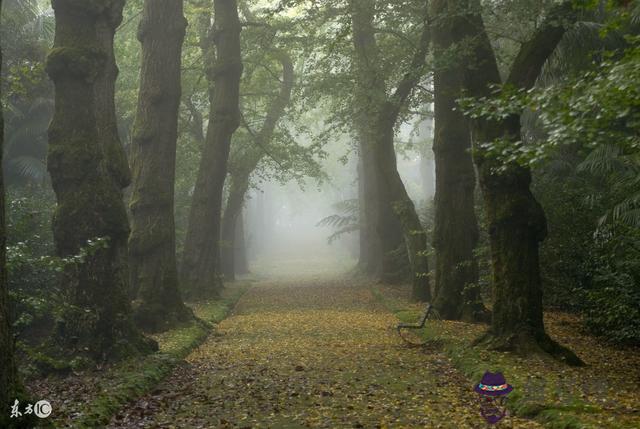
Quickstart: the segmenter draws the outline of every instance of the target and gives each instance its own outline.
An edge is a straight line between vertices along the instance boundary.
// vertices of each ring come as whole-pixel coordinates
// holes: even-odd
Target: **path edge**
[[[178,346],[166,351],[160,351],[147,356],[139,363],[129,362],[113,369],[113,376],[123,381],[117,388],[104,392],[94,398],[83,407],[84,415],[71,421],[72,427],[77,428],[93,428],[106,426],[111,420],[123,407],[150,392],[168,376],[176,366],[194,350],[204,343],[209,336],[214,332],[216,325],[234,312],[236,305],[253,285],[249,282],[238,285],[230,296],[214,301],[196,304],[203,307],[205,315],[195,319],[191,324],[168,331],[163,334],[168,336],[178,333],[188,337]]]

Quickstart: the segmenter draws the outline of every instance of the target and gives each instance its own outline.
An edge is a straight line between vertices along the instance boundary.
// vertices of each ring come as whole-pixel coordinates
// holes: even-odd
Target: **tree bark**
[[[183,15],[183,4],[181,0],[146,0],[138,31],[138,38],[142,46],[142,59],[140,77],[140,89],[135,123],[133,128],[132,151],[133,187],[130,204],[132,219],[132,230],[129,242],[130,271],[132,288],[137,299],[134,303],[134,318],[138,326],[148,331],[163,331],[191,317],[191,312],[183,303],[178,286],[174,209],[174,197],[178,112],[181,94],[181,51],[187,23]]]
[[[235,252],[234,257],[234,262],[235,274],[239,275],[248,274],[249,270],[247,251],[247,244],[245,235],[244,210],[241,210],[236,221],[235,245],[234,248]]]
[[[431,295],[428,277],[428,270],[426,232],[421,224],[413,203],[409,197],[398,172],[393,142],[394,138],[394,127],[402,107],[422,73],[422,69],[429,44],[428,37],[429,33],[426,24],[419,44],[414,54],[408,70],[398,84],[393,94],[387,96],[385,79],[379,68],[378,53],[373,25],[374,9],[370,1],[352,0],[349,2],[352,21],[352,29],[355,52],[356,80],[357,87],[356,99],[358,107],[356,114],[356,126],[360,131],[364,141],[370,141],[374,167],[377,172],[377,190],[379,206],[383,206],[377,215],[385,217],[385,207],[391,207],[401,226],[412,272],[412,297],[416,300],[429,300]],[[385,236],[389,232],[385,227],[387,223],[378,222],[377,231],[384,248]]]
[[[126,153],[119,137],[115,105],[115,85],[119,71],[116,63],[114,49],[114,41],[115,31],[122,21],[122,16],[125,0],[114,0],[109,2],[98,18],[96,28],[98,42],[105,56],[103,68],[97,77],[95,84],[96,114],[96,120],[100,145],[104,154],[104,169],[110,174],[116,185],[123,189],[131,184],[131,174]]]
[[[412,298],[417,301],[429,301],[431,297],[430,283],[428,278],[427,241],[426,232],[421,223],[413,202],[409,196],[398,172],[394,144],[394,128],[397,117],[394,106],[389,102],[383,105],[374,127],[377,135],[375,145],[374,156],[377,167],[381,174],[381,181],[385,185],[378,188],[381,193],[381,199],[389,202],[401,226],[412,272]]]
[[[215,22],[210,35],[215,44],[217,53],[216,58],[209,52],[206,59],[207,65],[206,73],[209,84],[209,96],[210,102],[209,123],[190,212],[181,272],[183,286],[189,294],[199,296],[216,296],[222,287],[219,265],[220,260],[219,256],[222,196],[232,136],[239,124],[239,88],[242,71],[242,64],[240,46],[240,25],[236,0],[214,0],[214,8]]]
[[[440,0],[432,3],[434,22],[432,26],[432,38],[435,58],[448,59],[437,63],[434,73],[434,103],[435,127],[433,148],[436,168],[435,217],[434,225],[433,246],[436,252],[435,285],[436,296],[434,304],[441,317],[448,319],[471,321],[485,319],[487,314],[481,299],[478,286],[478,265],[474,252],[479,236],[477,220],[474,209],[475,172],[471,155],[471,136],[468,124],[460,109],[456,109],[456,99],[461,97],[464,70],[462,60],[448,55],[453,45],[452,28],[454,10],[449,10],[447,1]]]
[[[391,205],[387,184],[376,158],[378,137],[374,118],[387,98],[384,78],[377,67],[379,55],[373,26],[374,8],[370,1],[353,0],[349,2],[351,10],[353,39],[355,51],[356,83],[354,121],[359,143],[360,160],[362,164],[361,172],[362,188],[360,203],[362,207],[361,233],[368,247],[362,267],[365,274],[372,275],[382,281],[394,281],[402,277],[402,258],[393,256],[403,244],[403,236],[402,227]]]
[[[513,163],[506,165],[494,157],[489,157],[482,149],[482,143],[503,139],[515,143],[521,139],[520,114],[515,114],[503,120],[480,118],[472,121],[473,141],[473,158],[478,170],[484,205],[488,223],[491,252],[493,292],[492,322],[488,334],[479,340],[494,349],[520,352],[545,351],[569,363],[578,365],[583,363],[574,353],[551,340],[544,329],[539,259],[539,244],[547,234],[545,213],[530,190],[531,176],[529,168]],[[505,83],[519,89],[528,89],[533,86],[542,67],[566,32],[566,23],[575,21],[575,13],[568,2],[554,7],[529,41],[522,45]],[[471,61],[474,67],[465,71],[464,85],[470,95],[475,97],[490,96],[492,85],[502,84],[495,56],[479,12],[479,3],[473,0],[471,9],[466,2],[461,3],[465,11],[454,27],[453,34],[461,39],[474,42]]]
[[[360,131],[359,146],[358,154],[359,158],[357,167],[358,171],[359,230],[359,258],[358,265],[361,272],[381,279],[383,275],[383,256],[381,240],[377,232],[376,226],[378,222],[378,211],[376,189],[375,182],[376,178],[373,169],[375,163],[371,160],[370,147],[363,141],[365,137],[364,132]]]
[[[133,325],[128,294],[128,269],[122,262],[126,257],[126,248],[129,229],[121,188],[113,179],[98,131],[98,118],[96,104],[96,85],[102,75],[108,56],[101,45],[96,29],[103,13],[108,9],[100,2],[87,2],[75,0],[53,0],[52,5],[55,13],[56,27],[54,46],[47,57],[46,69],[55,86],[55,112],[49,127],[49,144],[48,167],[57,201],[53,222],[53,233],[57,256],[64,257],[78,254],[88,241],[100,237],[107,238],[108,247],[92,250],[83,262],[67,268],[63,281],[73,307],[64,315],[67,345],[79,354],[85,354],[94,359],[117,358],[141,352],[148,352],[158,345],[140,334]]]
[[[221,266],[225,280],[234,281],[236,272],[235,265],[236,225],[244,203],[245,194],[248,189],[249,179],[249,174],[241,174],[243,175],[231,176],[231,184],[222,223]]]

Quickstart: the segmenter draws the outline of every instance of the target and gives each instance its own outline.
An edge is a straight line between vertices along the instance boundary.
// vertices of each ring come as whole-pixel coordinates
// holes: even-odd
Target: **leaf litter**
[[[252,428],[256,427],[289,428],[315,427],[320,428],[478,428],[487,426],[479,415],[476,395],[472,390],[473,383],[456,370],[436,345],[424,348],[406,347],[393,328],[398,320],[377,302],[367,285],[350,279],[316,279],[310,280],[260,282],[244,295],[232,315],[217,326],[217,331],[155,390],[120,412],[110,423],[110,428],[146,427],[151,428]],[[535,421],[509,417],[510,427],[525,428],[541,427]]]

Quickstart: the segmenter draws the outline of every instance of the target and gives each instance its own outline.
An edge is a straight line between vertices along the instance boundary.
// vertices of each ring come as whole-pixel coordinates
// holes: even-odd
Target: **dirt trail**
[[[330,428],[376,427],[443,428],[487,427],[479,415],[471,382],[454,369],[443,355],[436,350],[404,347],[392,328],[398,320],[378,304],[367,287],[338,278],[321,280],[317,278],[258,283],[242,298],[233,314],[220,324],[208,341],[188,357],[187,364],[181,366],[153,392],[119,414],[109,427],[197,428],[254,427],[289,428],[313,427]],[[539,427],[533,422],[509,417],[503,427]]]

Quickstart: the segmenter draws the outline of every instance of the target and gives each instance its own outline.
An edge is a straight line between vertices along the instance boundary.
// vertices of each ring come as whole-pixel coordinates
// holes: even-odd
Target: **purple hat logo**
[[[480,382],[474,386],[474,391],[479,394],[481,414],[489,424],[494,424],[501,420],[506,414],[506,403],[505,399],[506,395],[512,391],[513,387],[507,383],[505,378],[501,372],[493,373],[486,371]]]

